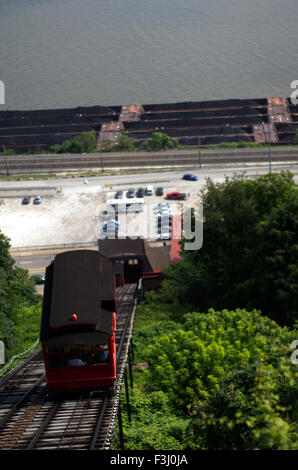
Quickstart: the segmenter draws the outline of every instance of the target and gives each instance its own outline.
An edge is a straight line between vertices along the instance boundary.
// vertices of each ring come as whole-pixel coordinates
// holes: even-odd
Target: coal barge
[[[294,106],[289,98],[270,98],[222,100],[155,104],[132,104],[120,106],[98,106],[58,109],[23,111],[0,111],[0,152],[11,150],[17,153],[37,153],[49,151],[52,145],[61,143],[79,135],[85,131],[95,131],[97,136],[97,148],[100,149],[103,142],[109,140],[116,143],[121,132],[133,138],[136,147],[151,137],[154,132],[166,133],[181,144],[188,147],[235,142],[248,142],[293,145],[298,126],[298,105]]]

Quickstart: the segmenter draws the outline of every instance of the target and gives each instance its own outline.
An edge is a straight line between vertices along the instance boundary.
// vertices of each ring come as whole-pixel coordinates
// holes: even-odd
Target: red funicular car
[[[116,376],[116,356],[115,333],[116,326],[115,307],[115,284],[112,263],[98,252],[90,250],[79,250],[58,254],[48,267],[46,273],[40,338],[43,352],[47,381],[50,391],[85,389],[107,387],[112,391]]]

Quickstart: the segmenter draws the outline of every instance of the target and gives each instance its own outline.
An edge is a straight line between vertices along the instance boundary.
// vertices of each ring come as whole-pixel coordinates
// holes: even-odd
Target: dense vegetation
[[[176,148],[183,148],[178,141],[170,138],[167,134],[159,132],[154,132],[150,138],[144,141],[136,148],[134,144],[134,140],[132,137],[128,137],[125,133],[121,133],[117,143],[114,143],[108,140],[102,143],[101,149],[105,152],[126,151],[132,152],[135,151],[159,151]]]
[[[66,140],[61,144],[56,144],[51,146],[51,150],[55,153],[61,154],[66,153],[89,153],[95,151],[96,147],[97,140],[97,136],[95,131],[87,131],[80,133],[82,134],[71,139]]]
[[[5,349],[5,356],[6,362],[13,356],[23,351],[38,339],[39,333],[40,318],[41,306],[40,297],[36,294],[34,282],[28,276],[28,272],[16,266],[9,253],[9,241],[4,235],[0,233],[0,340],[4,341]]]
[[[182,242],[182,261],[167,269],[161,290],[147,295],[145,303],[139,306],[135,329],[136,363],[145,363],[144,367],[134,373],[135,383],[132,395],[132,424],[124,411],[126,449],[298,449],[298,365],[291,362],[291,343],[296,339],[298,274],[297,255],[298,203],[297,188],[291,174],[286,172],[248,180],[240,175],[218,184],[208,180],[201,196],[204,206],[204,244],[200,251],[186,251]],[[112,446],[120,446],[117,439]]]
[[[67,153],[88,153],[96,151],[96,135],[95,131],[85,131],[81,135],[65,141],[61,144],[58,144],[51,146],[51,151],[58,154]],[[173,140],[166,133],[155,132],[149,139],[145,141],[139,146],[138,150],[144,151],[159,151],[174,148],[182,148],[177,141]],[[123,151],[132,152],[137,150],[134,144],[134,138],[128,137],[125,133],[121,133],[116,143],[109,140],[103,141],[101,148],[102,152],[114,152]]]
[[[247,180],[242,175],[228,179],[223,183],[214,183],[210,178],[201,194],[204,213],[204,238],[202,250],[183,250],[183,260],[172,267],[167,273],[163,288],[160,295],[169,302],[187,304],[199,311],[206,311],[210,308],[221,309],[225,308],[232,309],[240,307],[250,310],[256,308],[283,325],[293,326],[298,319],[297,297],[298,293],[298,192],[292,176],[288,171]]]

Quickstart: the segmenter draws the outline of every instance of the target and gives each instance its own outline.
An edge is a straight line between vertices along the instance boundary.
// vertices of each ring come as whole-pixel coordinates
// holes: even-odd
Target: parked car
[[[126,194],[126,197],[129,198],[134,198],[134,190],[133,188],[129,188]]]
[[[171,219],[172,217],[172,212],[168,211],[169,210],[165,210],[157,214],[157,218],[158,220],[161,219],[165,220],[167,219]]]
[[[157,223],[157,227],[160,233],[160,231],[170,230],[171,232],[172,223],[172,219],[171,217],[169,218],[163,218],[162,220],[158,220]]]
[[[177,192],[172,192],[167,194],[167,198],[169,199],[176,200],[184,200],[186,199],[186,195],[185,193],[181,193],[176,191]]]
[[[136,194],[136,197],[139,198],[143,198],[145,193],[144,189],[142,188],[138,188],[138,190]]]
[[[182,179],[187,180],[193,181],[197,181],[198,179],[198,177],[192,174],[185,174]]]
[[[152,185],[148,185],[146,188],[145,193],[147,195],[153,195],[153,187]]]
[[[123,195],[123,191],[122,190],[118,190],[115,194],[115,199],[122,199]]]
[[[167,225],[161,225],[163,226],[158,226],[157,229],[158,233],[162,233],[165,234],[165,233],[170,235],[171,233],[171,226]]]
[[[169,231],[165,231],[161,232],[158,238],[158,240],[169,240],[171,237],[171,232]]]
[[[155,191],[156,196],[162,196],[164,192],[163,187],[159,187],[156,189],[156,193]]]
[[[34,204],[40,204],[42,201],[42,196],[38,195],[36,195],[34,200]]]
[[[154,206],[154,211],[157,213],[161,212],[163,210],[171,210],[171,208],[170,203],[166,202],[161,202],[163,203],[158,203],[158,204]]]
[[[119,227],[119,222],[117,220],[113,219],[107,219],[109,220],[104,220],[102,223],[102,228],[104,232],[105,232],[110,229],[113,230],[115,228],[117,231]]]
[[[25,205],[29,204],[31,199],[31,197],[29,196],[25,196],[22,201],[22,204]]]

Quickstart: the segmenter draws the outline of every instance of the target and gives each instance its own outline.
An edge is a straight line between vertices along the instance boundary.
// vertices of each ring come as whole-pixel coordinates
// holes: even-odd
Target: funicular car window
[[[60,347],[48,348],[49,358],[49,366],[52,368],[60,368],[73,367],[97,365],[109,363],[109,347],[108,342],[102,344],[92,345],[75,345]]]
[[[50,353],[56,353],[65,352],[65,348],[64,346],[56,347],[52,347],[48,346],[47,348],[47,352]]]
[[[95,365],[97,364],[108,363],[109,361],[109,349],[108,342],[104,342],[106,343],[91,346],[91,350],[90,359],[91,363]]]
[[[56,354],[56,355],[49,356],[49,364],[50,368],[66,368],[68,359],[65,353],[60,355]]]
[[[69,347],[69,351],[73,351],[80,352],[84,351],[84,352],[88,350],[88,345],[70,345]]]

